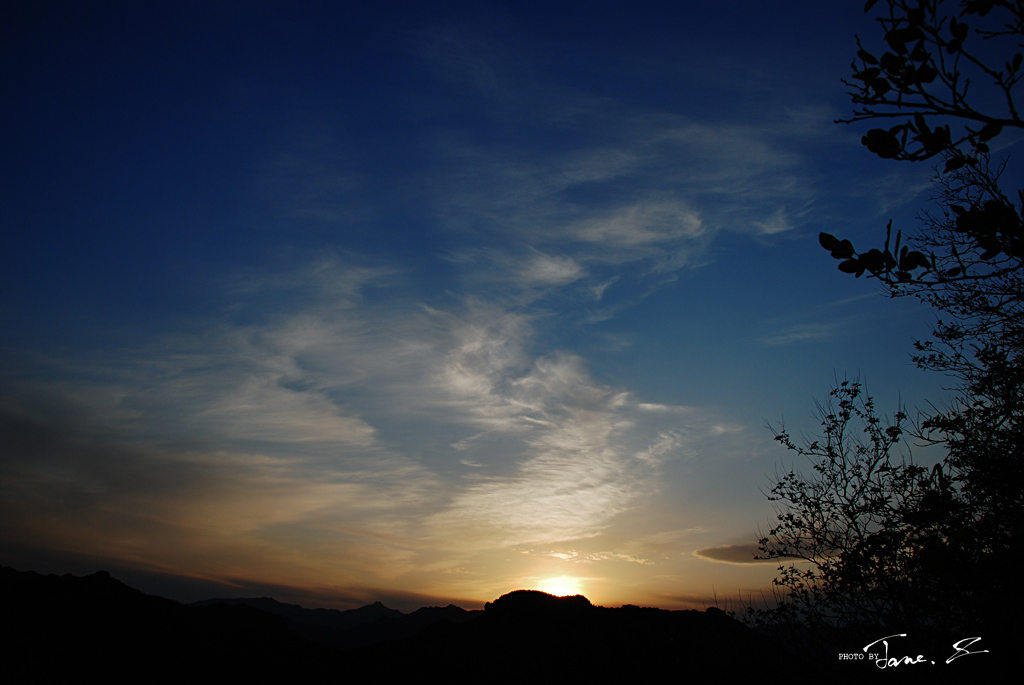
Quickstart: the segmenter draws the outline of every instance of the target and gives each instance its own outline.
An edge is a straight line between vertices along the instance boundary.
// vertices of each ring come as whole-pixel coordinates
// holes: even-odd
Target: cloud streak
[[[726,545],[696,550],[694,555],[710,561],[739,565],[752,564],[778,564],[780,559],[770,559],[758,558],[760,553],[756,542],[738,545]]]
[[[301,270],[307,280],[347,286],[314,288],[305,308],[258,323],[212,326],[198,335],[164,337],[137,353],[118,351],[120,366],[102,365],[73,386],[33,382],[33,393],[21,393],[9,378],[4,406],[5,432],[18,448],[6,451],[2,461],[5,521],[19,520],[17,543],[61,547],[169,568],[181,563],[209,576],[240,573],[249,560],[274,552],[262,568],[282,578],[288,565],[311,570],[330,562],[336,577],[371,586],[426,563],[457,567],[468,554],[598,537],[621,514],[635,508],[663,462],[678,454],[686,437],[675,424],[679,409],[667,406],[654,412],[624,391],[595,382],[581,357],[566,352],[532,353],[534,317],[475,302],[449,312],[387,298],[387,309],[364,299],[354,282],[373,283],[377,274],[354,266],[350,275],[339,262],[315,262]],[[298,274],[228,290],[243,308],[255,308],[303,279]],[[34,409],[23,398],[40,397]],[[77,417],[62,424],[54,416]]]

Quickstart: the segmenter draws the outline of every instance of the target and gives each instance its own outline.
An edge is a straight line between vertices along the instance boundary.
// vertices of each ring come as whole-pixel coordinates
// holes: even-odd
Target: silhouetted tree
[[[868,272],[902,293],[907,284],[948,290],[951,285],[997,279],[1020,272],[1024,250],[1019,205],[1024,199],[1020,192],[1014,193],[1017,205],[1001,189],[999,180],[1005,164],[989,164],[990,142],[1009,128],[1024,129],[1015,101],[1016,87],[1024,75],[1024,2],[1017,0],[886,0],[878,20],[884,38],[880,58],[866,49],[859,38],[852,79],[846,80],[854,106],[853,117],[839,121],[889,120],[893,127],[870,129],[861,140],[868,149],[883,158],[916,161],[945,157],[942,173],[960,172],[943,181],[940,196],[943,216],[928,218],[922,231],[907,245],[900,245],[900,232],[891,247],[891,222],[883,248],[857,252],[851,242],[822,233],[820,243],[841,261],[839,270],[859,276]],[[879,0],[868,0],[864,11],[871,11]]]
[[[883,158],[921,160],[952,152],[946,163],[947,172],[969,163],[971,153],[988,153],[988,142],[1010,127],[1024,128],[1016,106],[1014,88],[1024,75],[1020,41],[1024,33],[1024,2],[1009,0],[886,0],[877,19],[883,32],[883,51],[869,52],[859,40],[851,80],[846,80],[854,106],[853,116],[843,122],[889,119],[896,122],[894,127],[871,129],[862,141],[871,150]],[[867,0],[865,13],[875,8],[879,0]]]
[[[886,0],[878,17],[887,50],[877,58],[859,43],[850,84],[855,116],[845,122],[873,119],[895,120],[894,128],[870,130],[861,142],[881,157],[915,161],[942,155],[946,160],[936,179],[937,213],[925,213],[916,231],[902,247],[898,231],[891,251],[891,221],[883,248],[857,253],[850,242],[822,233],[819,242],[841,261],[840,270],[860,276],[866,272],[885,283],[893,296],[913,295],[931,305],[940,315],[931,340],[915,342],[915,362],[922,368],[941,372],[957,380],[957,396],[949,406],[935,411],[922,423],[920,437],[947,447],[946,465],[960,501],[971,514],[969,524],[976,568],[986,570],[985,586],[1010,588],[1007,572],[1021,562],[1020,539],[1024,532],[1024,292],[1024,191],[1007,192],[1001,183],[1008,161],[992,161],[989,143],[1008,128],[1024,128],[1016,105],[1017,85],[1024,76],[1024,3],[1019,0],[968,0],[956,3],[937,0]],[[867,12],[880,3],[873,0],[864,7]]]
[[[930,472],[889,455],[906,429],[903,408],[885,425],[855,383],[832,390],[837,407],[822,407],[824,439],[797,447],[783,430],[776,439],[813,460],[815,473],[807,479],[791,472],[773,488],[769,498],[789,504],[761,545],[767,557],[799,556],[807,564],[784,567],[776,583],[786,591],[773,617],[838,626],[870,623],[902,630],[1002,624],[1013,612],[1005,604],[1014,601],[1024,527],[1024,292],[1024,229],[1021,221],[1024,191],[1006,192],[1001,184],[1007,160],[992,161],[990,143],[1008,128],[1024,128],[1015,103],[1016,86],[1024,75],[1024,2],[1017,0],[868,0],[865,12],[877,11],[883,47],[871,53],[860,39],[849,85],[855,113],[842,123],[889,119],[895,126],[869,130],[862,140],[868,150],[886,159],[914,161],[944,159],[936,178],[936,211],[924,213],[915,231],[906,238],[889,223],[883,247],[858,252],[851,242],[822,232],[819,243],[840,261],[839,271],[880,279],[893,297],[914,296],[929,304],[939,315],[931,340],[916,341],[914,359],[919,367],[954,378],[955,398],[945,407],[934,407],[912,432],[916,438],[945,448],[945,458]],[[867,442],[848,442],[851,421],[861,421]]]
[[[797,463],[772,487],[767,499],[778,503],[775,523],[759,541],[760,558],[781,560],[776,581],[778,605],[763,610],[747,609],[755,622],[811,628],[815,639],[835,645],[838,641],[889,630],[923,636],[965,626],[973,615],[961,600],[965,583],[949,581],[958,571],[959,549],[950,554],[950,534],[961,526],[964,511],[942,465],[929,469],[913,462],[905,441],[908,417],[900,407],[889,420],[880,415],[859,381],[841,381],[830,391],[828,400],[816,407],[822,432],[797,444],[782,425],[775,432],[775,440],[806,460],[811,472],[803,473]]]

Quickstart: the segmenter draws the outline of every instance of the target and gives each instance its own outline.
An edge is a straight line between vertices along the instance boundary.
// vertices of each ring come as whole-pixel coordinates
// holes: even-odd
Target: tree
[[[1007,129],[1024,129],[1015,100],[1017,85],[1024,76],[1024,2],[1017,0],[968,0],[956,4],[942,0],[887,0],[878,19],[886,49],[879,58],[865,48],[860,39],[851,79],[844,79],[854,106],[853,116],[842,123],[876,120],[894,121],[893,127],[870,129],[861,142],[881,158],[916,161],[945,157],[943,173],[961,172],[946,184],[941,198],[947,211],[942,222],[929,222],[934,234],[917,241],[920,251],[900,244],[900,232],[891,251],[891,222],[883,248],[858,253],[850,242],[822,233],[821,245],[841,261],[839,270],[860,276],[867,272],[893,287],[908,283],[938,288],[962,282],[996,279],[1020,271],[1024,252],[1019,206],[1024,196],[1016,192],[1017,206],[1004,194],[998,182],[1005,165],[989,165],[990,143]],[[866,13],[876,6],[879,0],[867,0]]]
[[[880,415],[859,381],[844,381],[833,387],[826,402],[817,406],[822,432],[797,444],[782,425],[775,431],[775,440],[808,461],[813,473],[806,475],[794,466],[772,487],[767,499],[778,503],[775,523],[759,541],[759,558],[780,560],[777,605],[764,609],[747,609],[754,622],[780,627],[808,627],[816,642],[825,641],[835,648],[841,641],[865,638],[879,631],[910,632],[924,638],[969,624],[971,611],[961,597],[965,584],[956,580],[962,550],[949,541],[963,514],[941,464],[930,470],[913,462],[905,441],[908,417],[900,407],[889,421]]]
[[[864,48],[859,38],[852,80],[846,80],[854,106],[853,116],[843,122],[894,119],[896,126],[869,130],[861,142],[880,157],[917,161],[956,151],[946,164],[946,172],[970,163],[971,153],[988,153],[988,143],[1009,127],[1024,128],[1016,106],[1014,89],[1023,76],[1020,39],[1024,32],[1024,4],[1017,0],[887,0],[878,19],[886,49],[879,58]],[[878,0],[867,0],[865,13],[878,5]],[[950,120],[956,122],[957,129],[951,129]]]
[[[823,437],[797,446],[782,429],[776,436],[785,446],[813,460],[814,473],[807,478],[791,471],[772,488],[770,498],[786,504],[768,535],[761,540],[762,555],[771,558],[799,557],[804,565],[781,566],[776,585],[785,591],[771,618],[851,629],[863,624],[939,632],[959,627],[984,626],[998,635],[1015,611],[1008,608],[1017,598],[1016,577],[1024,556],[1024,301],[1024,192],[1006,193],[1002,182],[1008,161],[992,159],[991,143],[1009,128],[1024,128],[1014,99],[1023,74],[1024,2],[1016,0],[868,0],[864,11],[876,10],[884,48],[870,52],[859,37],[849,85],[854,115],[841,123],[886,119],[893,127],[869,129],[861,143],[882,158],[914,162],[938,158],[934,210],[923,212],[916,229],[906,237],[889,222],[883,247],[858,252],[851,242],[823,232],[818,239],[845,273],[879,279],[893,297],[914,296],[929,304],[939,316],[930,339],[915,342],[914,360],[921,369],[940,372],[954,380],[954,398],[945,406],[933,406],[908,434],[945,450],[944,458],[930,472],[889,454],[908,430],[902,407],[889,425],[875,415],[871,399],[862,400],[859,385],[839,385],[830,396],[839,406],[822,406]],[[851,422],[860,422],[865,442],[850,441]]]
[[[974,563],[988,571],[988,582],[1010,586],[1006,571],[1022,561],[1020,540],[1024,532],[1024,236],[1024,191],[1006,192],[1001,182],[1008,160],[992,161],[990,143],[1009,128],[1024,128],[1015,100],[1024,71],[1024,3],[1019,0],[967,0],[956,4],[939,0],[886,0],[878,18],[887,50],[877,59],[859,42],[850,85],[855,114],[844,122],[887,119],[896,123],[892,128],[868,130],[861,143],[883,158],[918,161],[940,156],[946,160],[936,179],[938,213],[924,213],[917,230],[902,247],[899,230],[891,251],[892,225],[890,221],[883,248],[857,253],[851,243],[822,232],[819,242],[841,261],[839,270],[861,276],[866,272],[884,282],[893,297],[914,295],[940,313],[931,340],[916,341],[914,360],[923,369],[938,371],[956,380],[957,395],[949,406],[932,412],[923,422],[918,437],[947,447],[944,464],[956,484],[958,495],[971,514],[970,529],[976,540]],[[871,11],[879,1],[869,0],[864,11]]]

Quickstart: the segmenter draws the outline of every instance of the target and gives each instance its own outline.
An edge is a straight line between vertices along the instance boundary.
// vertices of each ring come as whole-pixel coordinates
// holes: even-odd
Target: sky
[[[889,300],[875,283],[842,275],[816,241],[821,230],[873,247],[889,220],[910,229],[929,196],[931,168],[877,159],[859,144],[867,125],[834,124],[851,111],[844,85],[859,33],[869,46],[878,32],[855,2],[191,2],[21,3],[3,10],[0,76],[0,223],[0,562],[24,570],[83,573],[105,569],[143,589],[181,599],[266,594],[311,606],[350,608],[377,600],[403,610],[450,601],[471,609],[519,587],[585,595],[597,604],[691,608],[739,601],[769,589],[777,564],[754,563],[753,548],[774,512],[764,493],[793,462],[765,424],[813,433],[815,404],[836,380],[861,378],[884,412],[943,402],[943,379],[915,369],[908,355],[935,317],[912,299]]]

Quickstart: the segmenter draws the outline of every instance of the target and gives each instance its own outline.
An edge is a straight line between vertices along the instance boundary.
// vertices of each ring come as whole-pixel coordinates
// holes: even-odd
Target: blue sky
[[[7,12],[2,51],[4,249],[0,253],[0,412],[6,436],[0,461],[0,554],[8,565],[57,571],[113,568],[141,578],[198,581],[343,607],[385,597],[406,608],[437,597],[472,605],[520,587],[581,591],[597,603],[692,606],[765,588],[775,567],[707,550],[752,543],[772,512],[761,492],[788,457],[772,440],[765,420],[813,431],[812,405],[836,378],[861,376],[884,410],[942,400],[942,380],[912,368],[911,342],[927,333],[932,314],[911,300],[888,300],[872,282],[844,277],[816,241],[823,230],[866,243],[879,239],[888,219],[908,228],[928,198],[930,169],[879,160],[860,147],[864,127],[832,124],[850,111],[843,86],[858,34],[874,36],[859,3],[391,3],[115,3],[43,3]]]

